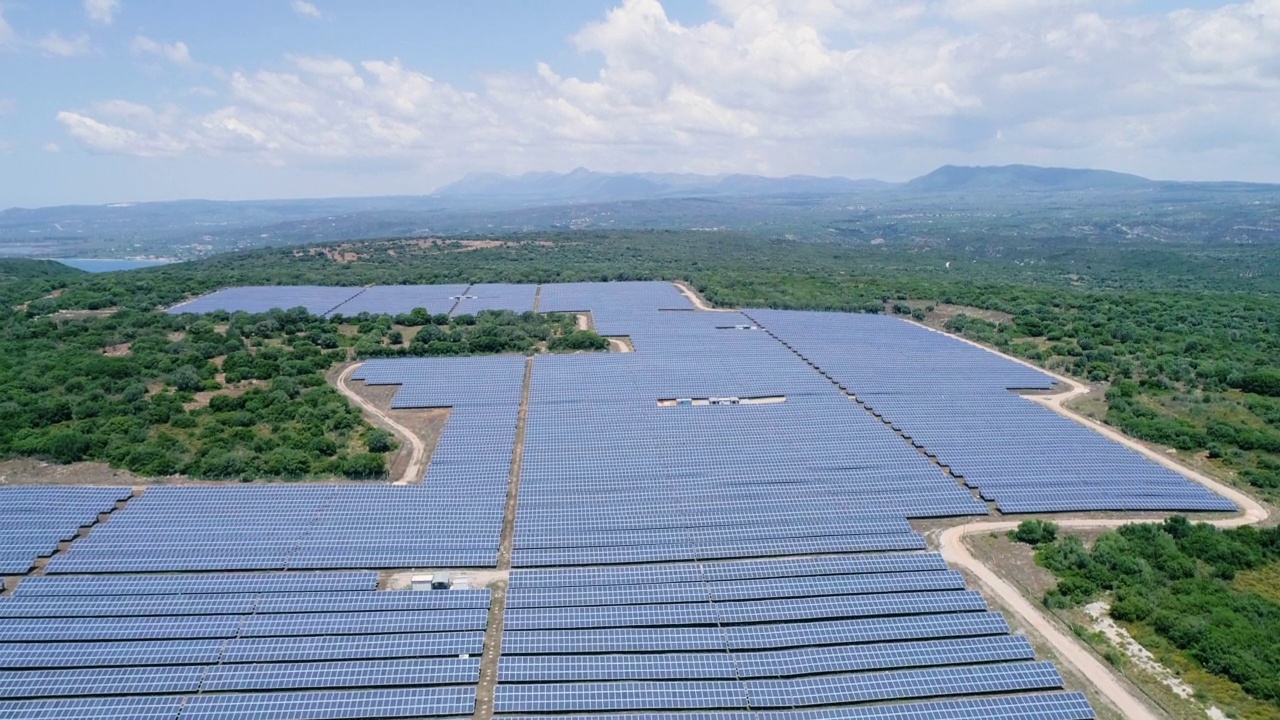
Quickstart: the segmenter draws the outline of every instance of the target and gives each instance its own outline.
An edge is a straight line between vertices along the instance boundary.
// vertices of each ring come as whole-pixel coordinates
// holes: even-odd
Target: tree
[[[385,456],[379,454],[365,453],[357,453],[347,458],[342,464],[342,471],[345,476],[352,479],[370,479],[383,477],[386,473],[386,467]]]
[[[392,434],[385,430],[379,428],[375,428],[365,432],[364,441],[367,448],[370,453],[386,453],[395,449],[395,445]]]
[[[185,392],[197,392],[204,389],[204,381],[194,367],[188,365],[184,365],[177,370],[170,376],[170,381],[177,390]]]

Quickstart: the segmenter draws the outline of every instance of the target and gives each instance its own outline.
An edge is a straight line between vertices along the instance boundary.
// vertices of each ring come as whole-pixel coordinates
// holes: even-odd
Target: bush
[[[352,479],[371,479],[384,477],[386,473],[385,455],[367,453],[356,453],[342,462],[342,475]]]
[[[548,349],[552,351],[600,351],[609,349],[609,343],[607,339],[590,330],[575,330],[564,335],[553,339],[548,343]]]
[[[1009,532],[1012,540],[1034,546],[1054,542],[1057,536],[1058,526],[1053,522],[1038,520],[1026,520],[1021,523],[1016,530]]]

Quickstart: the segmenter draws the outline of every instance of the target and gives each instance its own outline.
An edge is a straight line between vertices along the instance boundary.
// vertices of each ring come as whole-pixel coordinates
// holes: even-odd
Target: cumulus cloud
[[[174,123],[172,113],[159,111],[147,106],[118,100],[98,104],[91,110],[96,117],[67,111],[58,112],[56,118],[65,128],[71,137],[90,149],[102,152],[150,157],[179,155],[190,148],[189,143],[169,134]]]
[[[305,0],[292,0],[291,4],[294,11],[301,16],[318,19],[322,17],[321,11],[312,3]]]
[[[1188,152],[1216,152],[1220,158],[1247,156],[1274,167],[1278,144],[1269,136],[1280,111],[1280,0],[1253,0],[1214,9],[1133,16],[1092,0],[774,0],[714,0],[716,19],[695,26],[670,19],[659,0],[623,0],[605,16],[572,35],[572,47],[599,61],[599,70],[583,77],[564,73],[549,64],[489,77],[476,90],[462,90],[396,60],[295,56],[278,67],[227,74],[224,107],[203,114],[175,108],[105,114],[103,106],[59,115],[72,137],[96,151],[143,155],[194,153],[243,156],[271,163],[384,161],[407,163],[449,174],[477,168],[511,171],[572,167],[719,172],[881,174],[895,177],[944,161],[1034,161],[1077,165],[1126,163],[1125,168],[1161,172]]]
[[[83,34],[74,38],[66,38],[55,31],[48,34],[35,43],[43,53],[48,55],[67,58],[88,54],[91,49],[91,43],[88,35]]]
[[[151,56],[163,58],[178,65],[189,65],[193,63],[188,46],[183,42],[179,41],[171,43],[160,42],[143,35],[137,35],[130,43],[131,52],[139,56]]]
[[[84,11],[89,19],[94,22],[108,25],[112,24],[120,6],[119,0],[83,0]]]

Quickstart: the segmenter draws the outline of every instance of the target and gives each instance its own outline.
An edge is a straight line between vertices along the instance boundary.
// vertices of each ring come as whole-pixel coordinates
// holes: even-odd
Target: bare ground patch
[[[402,344],[408,345],[425,326],[414,326],[392,325],[392,331],[399,331],[403,337]]]
[[[108,357],[125,357],[131,354],[132,341],[108,346],[103,349],[103,354]]]
[[[57,322],[104,318],[112,316],[118,313],[121,308],[115,307],[96,310],[61,310],[48,316],[52,320]]]
[[[216,395],[226,395],[232,397],[239,397],[254,388],[267,388],[270,382],[262,380],[249,380],[227,386],[225,382],[225,374],[220,373],[214,377],[220,383],[224,384],[223,389],[212,391],[202,391],[195,393],[192,401],[184,404],[184,408],[188,411],[208,406],[212,397]]]
[[[173,480],[183,480],[185,476],[176,476],[164,478],[151,478],[138,476],[126,470],[116,470],[101,462],[79,462],[66,465],[46,462],[31,458],[16,458],[0,462],[0,486],[64,484],[69,485],[144,485],[165,484]]]
[[[1105,398],[1106,386],[1093,386],[1088,393],[1064,403],[1064,407],[1079,414],[1099,422],[1104,422],[1109,406]]]
[[[129,486],[136,488],[143,488],[155,486],[222,486],[243,484],[233,479],[215,480],[196,479],[183,475],[175,475],[155,477],[140,476],[127,470],[112,468],[104,462],[79,462],[66,465],[46,462],[32,458],[15,458],[0,462],[0,486],[76,485]],[[259,478],[251,484],[287,483],[291,485],[310,484],[368,484],[341,478],[297,479]]]
[[[1008,313],[969,306],[956,305],[943,303],[936,303],[926,300],[891,300],[884,304],[884,315],[894,316],[892,309],[894,305],[904,305],[914,309],[919,309],[926,312],[924,324],[935,329],[942,330],[947,322],[959,315],[963,314],[969,317],[979,319],[996,324],[1011,323],[1015,317]],[[933,310],[927,310],[932,305]]]

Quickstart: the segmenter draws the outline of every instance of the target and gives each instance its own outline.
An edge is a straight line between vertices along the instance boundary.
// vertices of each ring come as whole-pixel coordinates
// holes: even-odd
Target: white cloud
[[[3,6],[0,6],[0,48],[2,48],[16,44],[18,39],[16,34],[5,18],[3,12]]]
[[[292,0],[291,4],[294,11],[301,16],[317,19],[322,18],[322,12],[318,9],[316,5],[306,0]]]
[[[153,56],[160,57],[179,65],[191,65],[193,61],[188,46],[182,41],[167,43],[157,41],[142,35],[136,35],[130,44],[131,52],[139,56]]]
[[[55,118],[64,125],[70,136],[88,148],[100,152],[148,157],[180,155],[190,147],[187,143],[170,135],[167,130],[171,120],[148,107],[122,101],[114,101],[95,107],[95,114],[110,122],[103,122],[88,116],[68,111],[59,112]]]
[[[891,4],[867,0],[715,0],[715,20],[688,26],[670,19],[659,0],[621,0],[611,13],[572,36],[573,47],[600,61],[598,73],[570,76],[549,65],[488,77],[477,91],[463,91],[395,59],[288,58],[282,67],[230,73],[219,93],[227,102],[212,112],[95,107],[58,116],[73,137],[96,151],[144,155],[191,153],[239,156],[274,164],[395,162],[419,167],[438,176],[478,169],[513,171],[572,168],[784,173],[802,172],[899,177],[944,162],[1030,162],[1107,165],[1165,175],[1200,173],[1217,162],[1223,173],[1243,156],[1267,173],[1280,162],[1280,142],[1271,137],[1280,99],[1280,0],[1254,0],[1213,9],[1133,16],[1095,0],[908,0]],[[150,40],[145,52],[168,55]],[[1204,153],[1190,166],[1187,153]]]
[[[119,0],[83,0],[84,11],[91,21],[107,25],[111,25],[118,10],[120,6]]]
[[[67,58],[88,54],[92,48],[89,36],[85,34],[72,38],[67,38],[54,31],[41,38],[36,44],[42,52],[48,55]]]
[[[61,152],[61,148],[59,144],[50,142],[43,145],[42,148],[44,151],[52,154],[56,154]]]
[[[14,99],[6,97],[0,97],[0,117],[10,115],[16,112],[17,103]]]

